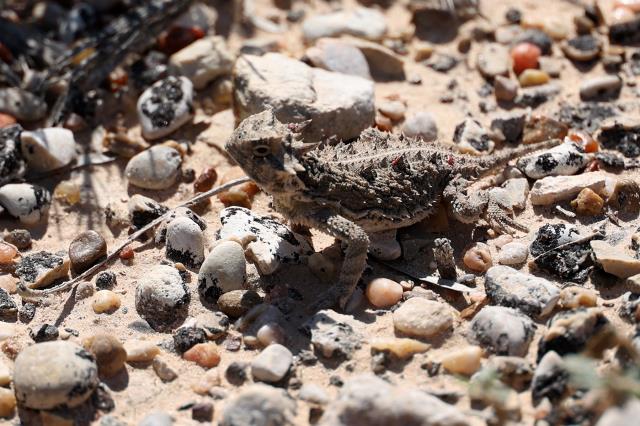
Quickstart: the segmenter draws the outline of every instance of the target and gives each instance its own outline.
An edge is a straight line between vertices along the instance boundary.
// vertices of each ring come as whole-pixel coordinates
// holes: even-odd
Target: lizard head
[[[278,121],[271,109],[267,109],[263,112],[249,117],[242,121],[232,134],[225,146],[226,150],[245,172],[257,185],[270,194],[289,193],[302,188],[303,185],[296,173],[305,170],[296,156],[296,146],[302,143],[295,140],[296,135],[290,127]]]

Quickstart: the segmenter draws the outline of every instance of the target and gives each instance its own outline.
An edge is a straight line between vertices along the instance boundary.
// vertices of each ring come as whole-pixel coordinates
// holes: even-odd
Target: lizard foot
[[[493,200],[490,200],[487,207],[486,216],[487,221],[492,228],[497,232],[501,234],[508,234],[513,235],[517,231],[528,232],[528,228],[525,226],[519,223],[511,217],[510,213],[511,213],[510,209],[501,205]]]

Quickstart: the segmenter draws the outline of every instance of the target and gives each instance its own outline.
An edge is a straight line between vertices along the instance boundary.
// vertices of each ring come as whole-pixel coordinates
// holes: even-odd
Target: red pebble
[[[538,67],[538,60],[541,54],[541,51],[539,47],[531,43],[524,42],[518,44],[511,50],[511,54],[513,62],[513,68],[515,73],[519,74],[527,69],[534,69]]]
[[[168,55],[170,55],[178,51],[199,39],[204,37],[205,31],[198,27],[192,27],[188,28],[177,26],[173,26],[165,33],[160,36],[158,40],[158,46],[159,50]]]
[[[123,248],[119,255],[120,259],[124,260],[128,260],[133,258],[134,256],[134,252],[131,246],[127,246]]]

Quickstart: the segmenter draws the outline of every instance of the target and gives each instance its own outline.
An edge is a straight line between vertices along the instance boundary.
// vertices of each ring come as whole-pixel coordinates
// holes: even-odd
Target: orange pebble
[[[184,359],[190,361],[194,362],[203,367],[208,368],[212,368],[218,365],[221,358],[216,344],[211,342],[201,343],[195,345],[183,354]]]
[[[538,60],[541,54],[541,51],[539,47],[531,43],[524,42],[516,45],[511,51],[511,55],[513,62],[513,70],[518,74],[527,69],[538,68]]]
[[[591,153],[599,151],[599,145],[597,141],[587,132],[581,130],[577,130],[571,129],[568,134],[567,137],[573,142],[584,149],[586,153]]]
[[[8,243],[4,242],[0,242],[0,264],[8,264],[12,262],[16,255],[17,255],[18,251],[16,247]]]
[[[134,256],[134,252],[131,246],[127,246],[123,248],[119,255],[120,259],[124,260],[128,260],[133,258]]]
[[[10,126],[16,123],[16,119],[11,115],[3,113],[0,113],[0,128],[2,128]]]

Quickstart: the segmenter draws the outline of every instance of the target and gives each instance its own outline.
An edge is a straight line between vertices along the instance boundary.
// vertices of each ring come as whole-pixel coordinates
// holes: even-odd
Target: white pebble
[[[514,265],[521,264],[525,262],[528,256],[528,248],[525,244],[518,242],[511,242],[504,245],[498,255],[498,263],[506,265]]]

